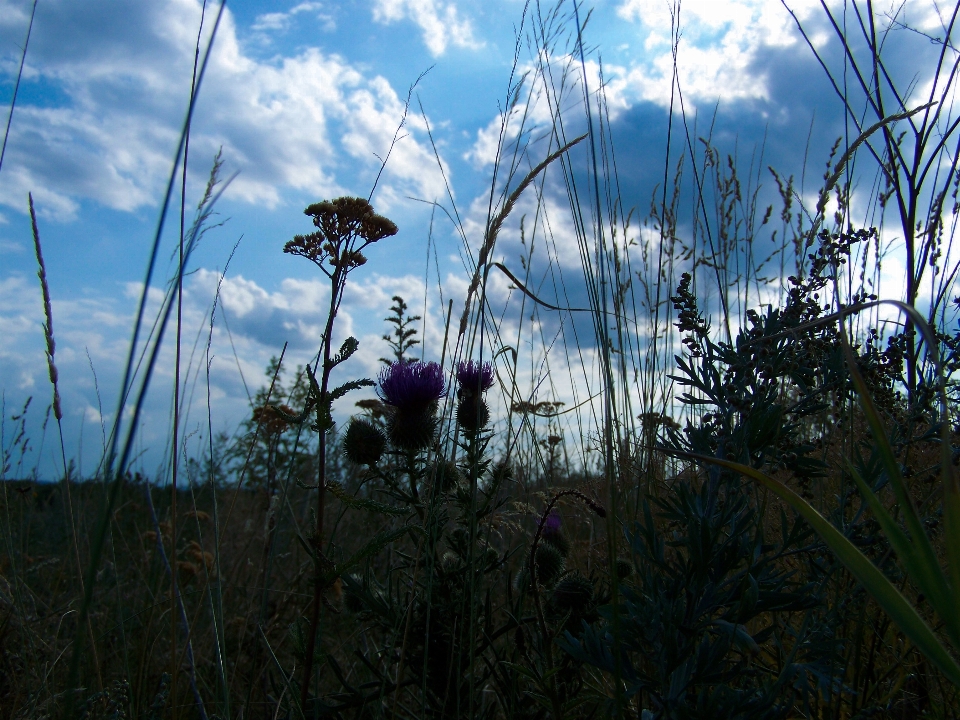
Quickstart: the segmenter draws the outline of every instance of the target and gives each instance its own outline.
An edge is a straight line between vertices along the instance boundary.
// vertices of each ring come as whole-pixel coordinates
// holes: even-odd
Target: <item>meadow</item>
[[[55,330],[39,225],[30,203],[45,318],[49,392],[3,417],[0,517],[0,716],[7,718],[636,718],[641,719],[960,718],[960,424],[956,375],[960,367],[956,249],[960,148],[953,100],[960,57],[950,42],[960,3],[946,17],[936,68],[887,68],[882,27],[870,4],[851,3],[859,24],[834,23],[844,66],[824,65],[847,112],[851,133],[828,148],[811,148],[820,185],[811,202],[788,177],[718,146],[678,109],[658,191],[644,203],[621,196],[604,88],[592,79],[581,8],[563,2],[551,10],[528,4],[517,41],[534,59],[510,80],[486,226],[472,237],[450,202],[444,207],[469,252],[466,303],[444,307],[444,342],[427,348],[416,311],[423,299],[395,296],[384,314],[381,371],[373,378],[357,377],[355,337],[334,343],[348,277],[381,264],[397,225],[376,211],[377,196],[319,199],[304,210],[304,231],[283,248],[329,283],[325,330],[310,366],[273,359],[235,434],[215,434],[208,401],[189,396],[209,422],[202,452],[184,438],[186,336],[213,337],[216,305],[205,328],[183,328],[177,307],[193,249],[207,230],[224,186],[217,158],[191,224],[181,215],[179,262],[172,278],[154,278],[160,228],[138,308],[118,409],[95,474],[79,477],[65,451],[56,483],[32,470],[27,418],[42,413],[47,443],[62,422]],[[174,345],[177,370],[167,475],[147,478],[135,471],[138,419],[161,349]],[[534,278],[534,261],[557,252],[558,207],[547,197],[567,200],[560,212],[579,252],[583,277]],[[879,278],[893,237],[906,274],[902,295],[886,296]],[[160,219],[182,189],[193,105],[191,101]],[[507,278],[519,321],[509,320],[486,290]],[[498,237],[518,231],[527,254],[516,262],[497,254]],[[166,293],[155,318],[147,315],[150,281]],[[937,79],[923,91],[897,83],[914,72]],[[198,45],[195,93],[203,93],[204,48]],[[551,354],[560,351],[570,366],[551,376]],[[577,403],[561,403],[553,387],[571,388]],[[563,300],[576,285],[584,308]],[[546,111],[550,130],[532,129]]]

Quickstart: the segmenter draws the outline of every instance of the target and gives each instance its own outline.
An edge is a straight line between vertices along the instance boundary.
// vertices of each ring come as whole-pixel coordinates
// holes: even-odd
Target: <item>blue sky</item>
[[[191,138],[187,204],[196,204],[215,153],[222,148],[225,175],[238,174],[216,208],[223,225],[206,235],[185,285],[185,343],[192,347],[202,330],[227,258],[240,241],[221,290],[223,324],[215,328],[211,391],[216,429],[232,431],[248,411],[246,393],[263,384],[263,366],[288,341],[290,366],[305,362],[318,346],[324,285],[312,265],[280,252],[291,235],[311,229],[301,210],[310,202],[345,194],[367,196],[400,122],[409,87],[421,76],[404,128],[373,197],[373,205],[400,226],[399,236],[370,250],[370,263],[353,277],[338,328],[361,339],[354,374],[376,374],[390,296],[400,293],[423,315],[427,358],[439,355],[443,307],[450,298],[458,315],[469,279],[462,241],[441,212],[431,220],[430,200],[451,206],[444,175],[474,251],[482,233],[497,139],[518,43],[521,72],[536,59],[526,39],[532,25],[521,0],[379,0],[328,2],[235,0],[228,4],[200,93]],[[33,448],[44,468],[56,457],[49,434],[41,451],[39,423],[50,394],[43,351],[42,310],[25,199],[30,191],[35,199],[52,295],[67,455],[83,454],[85,471],[97,463],[101,418],[109,423],[145,263],[187,102],[201,10],[198,0],[153,2],[40,0],[0,178],[0,378],[7,417],[33,395]],[[801,177],[805,155],[820,169],[833,140],[844,133],[842,109],[784,6],[771,0],[688,0],[682,4],[679,79],[688,118],[726,153]],[[593,11],[585,34],[588,82],[594,88],[601,61],[624,202],[646,211],[654,185],[662,179],[671,86],[670,15],[664,0],[601,1],[580,8]],[[32,2],[0,0],[0,106],[8,109]],[[173,374],[167,354],[154,383],[142,434],[142,468],[152,473],[165,443]],[[826,57],[839,57],[818,3],[800,0],[790,4]],[[910,35],[892,45],[920,67],[931,43]],[[535,130],[549,120],[542,103],[534,102],[530,157],[535,164],[546,151]],[[520,246],[514,222],[498,250],[499,258],[516,268]],[[907,17],[918,27],[936,28],[935,16],[908,8]],[[557,262],[578,265],[571,247],[565,245],[562,211],[555,231],[571,254],[559,253]],[[565,23],[557,52],[570,51],[571,23]],[[216,4],[211,2],[201,39],[207,42]],[[160,255],[165,263],[175,245],[169,232]],[[551,183],[545,201],[561,197],[562,186]],[[505,281],[493,289],[506,304],[509,292]],[[198,425],[199,402],[184,430]],[[815,191],[816,169],[804,192]],[[776,190],[766,173],[764,193]]]

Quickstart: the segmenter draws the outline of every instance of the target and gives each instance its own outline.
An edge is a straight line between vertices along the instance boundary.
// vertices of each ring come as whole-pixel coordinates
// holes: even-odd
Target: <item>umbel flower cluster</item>
[[[375,213],[369,202],[363,198],[341,197],[336,199],[312,204],[305,209],[304,214],[311,216],[318,231],[307,235],[297,235],[285,245],[283,252],[303,257],[313,262],[329,276],[330,272],[324,265],[325,261],[336,270],[346,271],[365,264],[367,260],[361,251],[366,246],[397,233],[398,227],[387,218]]]

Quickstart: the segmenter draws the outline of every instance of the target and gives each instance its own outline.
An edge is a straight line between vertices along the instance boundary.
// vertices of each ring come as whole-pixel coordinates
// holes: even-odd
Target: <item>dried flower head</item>
[[[348,269],[364,264],[366,259],[359,250],[365,246],[397,233],[398,227],[387,218],[376,214],[367,199],[352,197],[342,197],[331,201],[325,201],[308,206],[303,213],[313,217],[313,222],[318,231],[308,235],[297,235],[285,245],[283,252],[307,258],[322,268],[325,261],[336,267]]]
[[[264,405],[254,409],[252,420],[261,424],[263,433],[268,436],[277,435],[285,431],[289,426],[289,422],[285,419],[284,415],[295,416],[295,411],[287,405],[271,406],[273,405]]]

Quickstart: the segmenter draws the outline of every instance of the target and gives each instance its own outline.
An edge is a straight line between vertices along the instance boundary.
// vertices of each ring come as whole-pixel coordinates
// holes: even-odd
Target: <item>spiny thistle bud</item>
[[[573,573],[562,580],[556,585],[551,598],[551,605],[558,611],[562,613],[569,612],[580,615],[586,614],[590,610],[593,600],[594,584],[579,573]]]
[[[444,459],[438,459],[433,465],[427,475],[437,486],[441,492],[449,492],[456,489],[459,484],[463,481],[463,476],[456,464]]]
[[[538,584],[546,586],[552,585],[563,571],[565,564],[564,558],[558,550],[553,545],[547,544],[540,544],[537,549],[536,556],[536,577]]]
[[[343,442],[343,451],[347,458],[355,464],[373,466],[378,462],[385,448],[386,439],[381,431],[374,424],[367,420],[355,418],[350,421]]]
[[[565,558],[570,550],[570,545],[569,541],[561,531],[561,519],[558,513],[553,509],[545,520],[541,536],[542,540],[556,548],[561,555]]]
[[[461,428],[469,432],[474,432],[486,426],[489,421],[490,415],[488,406],[482,397],[465,396],[460,398],[456,410],[456,419]]]
[[[435,416],[438,400],[446,395],[446,389],[442,369],[438,364],[421,362],[407,363],[397,361],[381,371],[379,378],[379,395],[382,401],[394,409],[390,422],[390,436],[395,446],[401,449],[415,451],[425,449],[432,441],[437,425]]]

